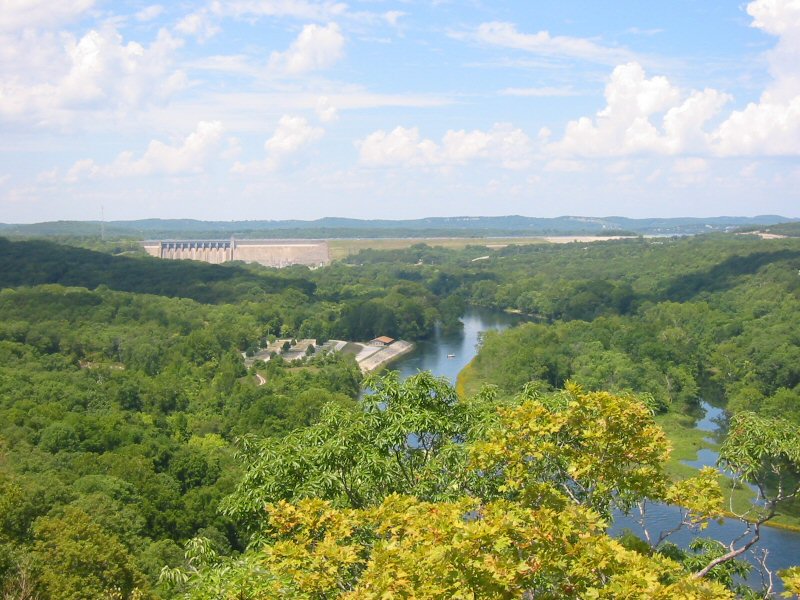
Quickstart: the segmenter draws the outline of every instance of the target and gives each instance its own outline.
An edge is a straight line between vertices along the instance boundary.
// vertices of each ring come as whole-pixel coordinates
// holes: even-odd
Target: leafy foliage
[[[627,549],[606,534],[607,520],[601,515],[612,503],[629,504],[640,498],[666,499],[673,487],[662,468],[668,448],[647,407],[631,397],[583,392],[577,385],[560,394],[541,396],[526,391],[507,407],[492,407],[486,395],[467,403],[456,400],[452,388],[425,373],[399,383],[394,375],[370,382],[374,393],[361,409],[339,419],[327,411],[319,424],[298,433],[287,447],[261,446],[261,452],[247,453],[247,474],[228,504],[256,526],[249,550],[236,561],[216,561],[195,573],[184,570],[170,576],[176,591],[188,597],[208,597],[209,591],[225,589],[225,581],[249,579],[245,598],[379,598],[391,596],[439,598],[697,597],[729,598],[731,593],[720,583],[693,577],[685,566],[661,554]],[[343,475],[359,485],[359,496],[350,496]]]

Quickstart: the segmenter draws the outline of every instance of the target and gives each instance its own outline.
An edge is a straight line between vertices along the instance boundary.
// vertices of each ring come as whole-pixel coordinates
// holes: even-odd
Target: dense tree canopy
[[[796,327],[800,298],[800,244],[794,239],[763,241],[750,235],[602,243],[452,250],[419,245],[400,251],[366,251],[323,269],[292,267],[281,271],[242,265],[216,266],[105,254],[44,243],[1,241],[0,288],[0,591],[9,598],[148,597],[377,597],[387,594],[438,597],[731,597],[744,567],[735,561],[773,515],[797,510],[800,339]],[[690,548],[606,534],[609,515],[647,500],[679,504],[688,511],[687,526],[697,527],[720,511],[717,475],[708,471],[676,483],[664,467],[669,445],[651,413],[692,414],[701,395],[725,406],[735,415],[721,456],[726,469],[759,488],[763,501],[750,512],[751,531],[731,548],[700,539]],[[362,376],[351,356],[311,353],[295,365],[278,358],[247,369],[243,359],[276,338],[368,339],[379,334],[420,340],[439,327],[452,331],[469,304],[522,312],[532,321],[503,333],[488,333],[467,376],[468,400],[428,373],[403,382],[392,376],[369,381],[373,393],[358,401]],[[785,574],[787,589],[797,588],[797,571]]]
[[[671,548],[614,540],[606,534],[611,505],[625,509],[644,499],[680,504],[691,511],[691,527],[721,515],[721,496],[713,468],[692,479],[672,483],[663,468],[669,448],[647,405],[633,397],[585,391],[573,384],[561,392],[542,394],[529,389],[498,408],[490,394],[459,402],[447,384],[424,373],[399,383],[395,376],[373,381],[374,394],[359,408],[342,417],[326,410],[319,424],[302,431],[287,444],[250,448],[241,456],[247,474],[227,503],[229,514],[248,523],[253,536],[249,550],[234,560],[217,555],[199,538],[190,545],[187,567],[164,571],[164,579],[187,598],[235,597],[248,598],[379,598],[393,595],[432,598],[600,597],[671,598],[730,598],[737,589],[727,566],[735,556],[721,559],[714,542],[697,545],[695,552],[677,553]],[[743,464],[735,452],[724,454],[731,465]]]

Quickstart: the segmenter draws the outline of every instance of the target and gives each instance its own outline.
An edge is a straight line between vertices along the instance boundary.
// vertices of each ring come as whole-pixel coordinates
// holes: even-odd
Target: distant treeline
[[[497,217],[446,217],[409,220],[365,220],[328,217],[312,221],[226,221],[168,220],[154,219],[130,221],[113,221],[101,224],[97,221],[64,221],[16,225],[0,224],[0,233],[9,236],[99,236],[102,228],[109,237],[146,239],[183,238],[219,239],[234,236],[241,238],[282,238],[441,237],[527,236],[534,235],[618,235],[622,232],[637,234],[693,234],[727,230],[744,226],[765,226],[793,220],[782,216],[764,215],[754,217],[666,218],[633,219],[622,217],[576,217],[536,218],[513,215]]]
[[[0,288],[58,283],[67,286],[78,286],[91,289],[104,285],[115,290],[194,299],[203,302],[231,302],[241,298],[244,292],[276,293],[292,287],[306,294],[313,294],[315,286],[309,280],[289,277],[279,273],[255,273],[243,267],[232,265],[221,268],[213,265],[192,261],[159,261],[144,257],[116,256],[41,240],[13,242],[0,237]]]

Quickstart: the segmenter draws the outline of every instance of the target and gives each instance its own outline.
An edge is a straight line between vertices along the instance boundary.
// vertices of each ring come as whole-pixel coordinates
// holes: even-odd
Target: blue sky
[[[106,218],[310,219],[328,216],[391,218],[455,215],[560,215],[691,216],[777,214],[800,217],[800,1],[756,0],[746,3],[713,0],[516,2],[381,0],[358,1],[258,0],[160,3],[89,0],[7,0],[0,11],[0,223],[99,218],[102,206]]]

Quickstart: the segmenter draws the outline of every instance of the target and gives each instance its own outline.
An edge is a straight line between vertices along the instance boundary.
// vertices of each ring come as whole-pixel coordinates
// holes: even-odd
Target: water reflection
[[[445,376],[454,384],[459,373],[475,357],[482,332],[493,330],[502,330],[521,322],[522,317],[488,309],[472,308],[467,311],[461,320],[464,324],[463,330],[451,333],[443,333],[438,330],[432,339],[418,342],[414,352],[403,357],[391,365],[391,369],[399,371],[402,379],[423,370],[429,370],[438,376]]]

